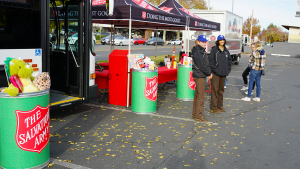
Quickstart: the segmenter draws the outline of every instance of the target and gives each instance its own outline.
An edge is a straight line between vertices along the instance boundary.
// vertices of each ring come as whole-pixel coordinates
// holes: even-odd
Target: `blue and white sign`
[[[41,49],[35,49],[35,56],[41,56]]]

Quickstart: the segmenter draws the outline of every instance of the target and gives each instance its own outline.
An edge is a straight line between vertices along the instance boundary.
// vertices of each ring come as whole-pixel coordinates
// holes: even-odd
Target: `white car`
[[[114,45],[118,45],[121,46],[125,45],[129,45],[129,37],[116,37],[114,41]],[[131,45],[133,45],[133,39],[131,39]]]
[[[181,45],[182,43],[180,40],[176,39],[172,39],[169,41],[167,41],[167,45],[171,44],[172,45]]]

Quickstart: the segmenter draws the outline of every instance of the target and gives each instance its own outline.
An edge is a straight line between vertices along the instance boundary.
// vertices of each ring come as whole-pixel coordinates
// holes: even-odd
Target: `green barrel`
[[[133,69],[132,74],[132,102],[131,109],[133,113],[140,114],[151,114],[156,113],[157,109],[157,99],[158,79],[158,71],[156,70],[143,70]]]
[[[185,101],[193,101],[195,92],[194,87],[195,89],[195,83],[192,77],[192,66],[190,66],[180,65],[179,67],[178,65],[177,76],[177,91],[176,95],[178,100]]]
[[[50,161],[50,146],[49,139],[50,133],[49,104],[49,91],[43,91],[28,93],[21,93],[15,97],[11,97],[6,93],[0,92],[0,168],[14,169],[19,168],[21,169],[26,168],[44,168]]]

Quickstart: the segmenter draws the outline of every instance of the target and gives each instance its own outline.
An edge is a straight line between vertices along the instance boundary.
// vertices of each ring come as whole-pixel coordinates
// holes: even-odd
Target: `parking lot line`
[[[231,84],[227,84],[225,85],[234,86],[245,86],[243,85],[235,85]]]
[[[240,101],[242,99],[229,98],[222,98],[225,100],[229,100]],[[204,96],[210,98],[212,96]]]
[[[116,110],[126,112],[133,112],[130,110],[122,109],[110,107],[100,105],[88,104],[84,104],[90,106],[98,107],[106,109]]]
[[[208,122],[199,122],[192,119],[182,118],[170,116],[159,115],[155,114],[143,114],[145,115],[154,116],[166,118],[174,119],[188,121],[196,122],[205,124],[218,125],[218,123]]]
[[[243,77],[231,76],[226,76],[229,77],[236,78],[240,78],[241,79]],[[260,78],[263,80],[272,80],[272,79]]]
[[[51,158],[51,162],[58,165],[69,168],[74,169],[92,169],[84,166],[83,166],[67,162],[63,161],[59,161],[58,159]]]
[[[226,100],[234,100],[238,101],[242,99],[229,98],[223,98]],[[161,92],[168,93],[177,93],[175,92],[171,92],[163,91]],[[212,96],[206,96],[204,97],[209,97],[210,98]],[[241,85],[235,85],[238,86],[243,86]],[[228,85],[230,85],[229,83]],[[232,86],[233,86],[233,85],[232,84]]]
[[[199,121],[196,121],[192,119],[183,118],[171,116],[167,116],[155,114],[138,114],[141,115],[146,115],[160,117],[172,119],[182,120],[186,121],[197,122]],[[115,108],[104,106],[98,105],[88,104],[84,104],[90,106],[99,107],[107,109],[116,110],[126,112],[132,112],[131,110],[127,110],[123,109]],[[198,122],[200,123],[215,125],[218,125],[218,123],[207,122]]]
[[[290,55],[280,54],[270,54],[273,56],[277,56],[277,57],[281,56],[286,57],[290,57]]]

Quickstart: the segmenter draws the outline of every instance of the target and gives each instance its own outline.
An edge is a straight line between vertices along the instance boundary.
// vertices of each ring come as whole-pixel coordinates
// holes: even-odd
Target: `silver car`
[[[104,45],[109,45],[111,41],[111,35],[110,35],[106,36],[106,37],[101,39],[101,44]],[[119,35],[115,35],[115,38],[122,37],[124,36]]]
[[[125,45],[129,45],[129,37],[117,37],[116,39],[115,37],[114,44],[114,45],[118,45],[121,46]],[[131,39],[131,45],[133,45],[133,39]]]

